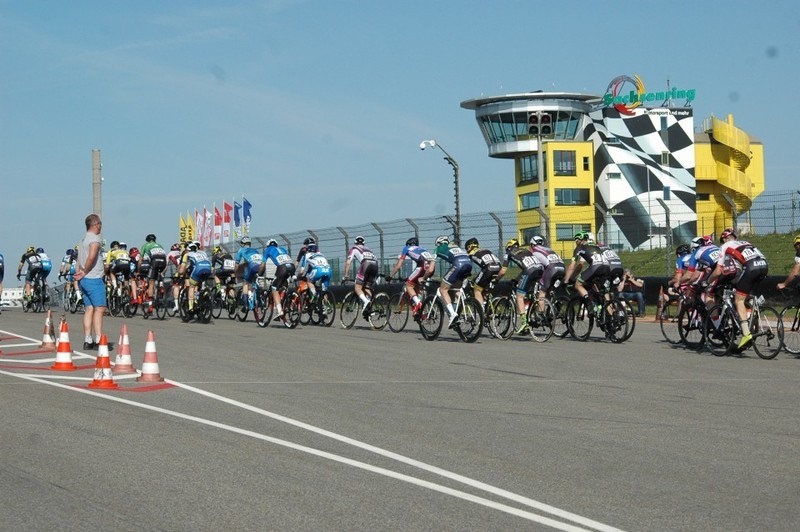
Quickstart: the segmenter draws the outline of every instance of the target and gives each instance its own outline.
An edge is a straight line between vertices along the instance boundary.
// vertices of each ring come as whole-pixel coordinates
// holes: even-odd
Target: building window
[[[521,195],[520,196],[520,211],[536,209],[539,207],[539,195],[538,191]],[[545,190],[544,193],[545,208],[548,204],[547,190]]]
[[[667,121],[667,117],[663,116],[660,119],[660,127],[661,131],[666,131],[668,128]]]
[[[555,189],[555,205],[558,206],[583,205],[589,205],[589,189]]]
[[[579,232],[584,231],[588,232],[591,231],[591,224],[556,224],[556,241],[570,241],[574,239],[574,235]]]
[[[535,156],[519,157],[519,165],[520,185],[534,183],[538,181],[537,164]]]
[[[560,176],[576,176],[576,151],[553,150],[553,154],[555,169],[555,175]]]
[[[609,138],[608,136],[606,143],[614,145],[615,144],[620,144],[621,142],[618,137],[614,136],[610,136]]]
[[[699,201],[706,201],[710,200],[710,194],[708,193],[698,193],[696,196],[696,200]]]
[[[670,156],[669,152],[666,151],[661,153],[661,165],[665,166],[669,166],[670,162]]]
[[[589,171],[590,169],[590,164],[589,157],[583,157],[583,170],[585,171]]]
[[[620,172],[608,172],[607,174],[607,178],[610,179],[621,179],[622,175]]]

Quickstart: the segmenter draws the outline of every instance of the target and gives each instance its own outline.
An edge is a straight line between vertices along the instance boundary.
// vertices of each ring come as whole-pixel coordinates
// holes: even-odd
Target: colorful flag
[[[188,239],[187,234],[189,230],[189,226],[187,222],[183,217],[181,212],[179,216],[179,241],[184,241]]]
[[[201,241],[204,230],[204,218],[203,213],[195,209],[195,231],[193,236],[193,240]]]
[[[201,235],[201,247],[206,248],[210,246],[211,244],[213,229],[213,212],[209,211],[204,205],[203,214],[204,222],[203,227],[203,231]]]
[[[242,228],[240,212],[242,207],[238,202],[234,201],[234,238],[238,240],[242,233]]]
[[[213,244],[216,245],[221,242],[222,234],[222,216],[215,204],[214,206],[214,223]]]
[[[243,210],[244,234],[249,234],[251,219],[251,209],[252,205],[243,195]]]
[[[187,242],[193,240],[196,233],[196,226],[195,219],[188,210],[187,212],[187,216],[186,220],[188,229],[186,235],[186,239],[181,242]]]
[[[222,238],[222,242],[227,243],[231,241],[231,211],[234,207],[232,205],[226,202],[223,202],[223,215]]]

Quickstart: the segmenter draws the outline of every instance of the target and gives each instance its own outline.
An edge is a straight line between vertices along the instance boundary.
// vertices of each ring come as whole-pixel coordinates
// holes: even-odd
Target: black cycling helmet
[[[689,245],[685,244],[681,244],[676,250],[676,256],[681,256],[690,253],[690,249]]]
[[[354,244],[357,245],[363,245],[365,242],[365,240],[363,236],[357,236],[354,241]]]
[[[520,247],[519,246],[519,242],[516,238],[512,238],[506,243],[505,250],[508,251],[512,249]]]
[[[173,243],[171,247],[171,251],[179,251],[181,247],[179,243]]]
[[[418,246],[419,244],[418,238],[414,237],[410,237],[406,242],[406,246]]]
[[[111,249],[115,249],[119,247],[120,243],[118,243],[120,242],[115,240],[110,243],[110,247]]]
[[[71,248],[66,251],[66,255],[68,256],[72,256],[77,255],[77,251]]]
[[[468,239],[465,244],[465,248],[468,253],[472,252],[473,250],[477,251],[479,247],[479,242],[475,237]]]
[[[318,250],[318,246],[315,244],[309,244],[306,249],[306,251],[312,253],[316,253]]]
[[[310,244],[315,244],[316,242],[314,238],[310,237],[309,237],[304,240],[303,245],[307,246]]]
[[[40,247],[36,249],[36,253],[39,254],[44,253],[44,248]]]
[[[151,233],[146,236],[146,242],[155,242],[156,240],[156,235],[155,235]]]

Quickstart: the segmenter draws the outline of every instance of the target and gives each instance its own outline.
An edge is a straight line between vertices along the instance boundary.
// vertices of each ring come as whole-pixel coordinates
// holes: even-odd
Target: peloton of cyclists
[[[405,259],[408,258],[414,262],[415,267],[406,280],[405,289],[413,305],[412,310],[415,316],[417,316],[422,306],[422,302],[415,288],[416,283],[424,283],[435,271],[435,265],[434,256],[424,248],[419,246],[419,242],[417,237],[411,237],[406,242],[395,265],[385,280],[390,281],[400,269]]]
[[[503,278],[508,269],[509,265],[515,265],[520,268],[520,273],[516,279],[515,296],[516,304],[520,320],[516,333],[524,334],[528,329],[527,315],[525,305],[525,296],[535,288],[537,282],[541,277],[544,271],[544,265],[537,260],[529,249],[521,247],[519,241],[515,238],[508,241],[505,246],[506,254],[503,260],[502,268],[497,278]]]
[[[485,301],[482,293],[490,284],[498,279],[498,275],[502,267],[501,261],[493,252],[488,249],[481,249],[479,241],[475,238],[471,238],[466,241],[465,246],[466,250],[469,255],[472,262],[477,265],[480,270],[473,280],[473,295],[483,307]]]
[[[348,251],[344,269],[343,282],[347,280],[351,269],[352,261],[355,260],[359,262],[359,268],[355,275],[355,283],[354,290],[357,296],[363,302],[362,316],[366,319],[368,318],[371,305],[371,290],[376,278],[378,271],[378,262],[373,252],[365,244],[365,240],[363,236],[357,236],[354,240],[354,244]]]
[[[739,349],[745,349],[752,341],[752,335],[749,328],[747,311],[745,301],[756,284],[767,276],[768,270],[767,261],[763,253],[750,243],[743,240],[738,240],[734,228],[728,228],[722,232],[721,237],[720,256],[714,271],[709,278],[709,285],[722,275],[724,267],[724,257],[729,256],[733,259],[737,272],[731,283],[735,288],[734,301],[740,320],[743,335],[738,346]]]

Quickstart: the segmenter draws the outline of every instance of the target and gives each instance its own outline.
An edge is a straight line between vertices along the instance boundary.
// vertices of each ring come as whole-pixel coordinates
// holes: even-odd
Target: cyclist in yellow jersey
[[[127,250],[127,244],[115,240],[110,243],[111,250],[106,254],[105,265],[106,274],[110,277],[113,289],[116,291],[118,289],[117,282],[117,274],[121,274],[126,282],[131,283],[131,278],[130,257]],[[131,285],[131,293],[135,295],[135,285]]]

